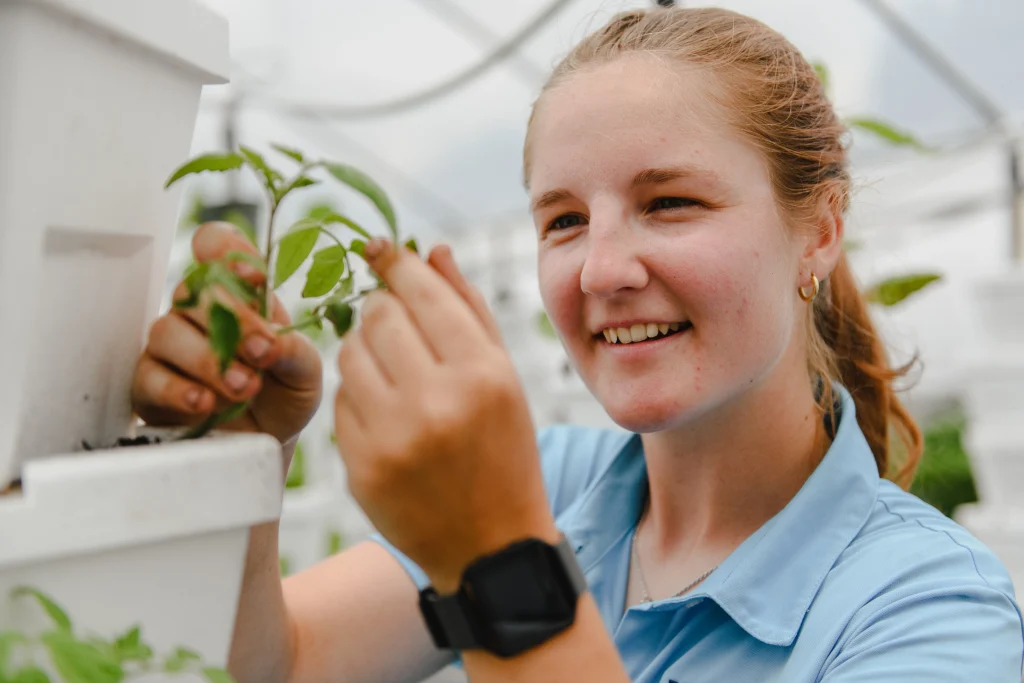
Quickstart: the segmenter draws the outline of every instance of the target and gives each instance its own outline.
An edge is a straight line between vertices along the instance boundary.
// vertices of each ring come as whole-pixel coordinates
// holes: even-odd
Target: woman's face
[[[764,158],[725,121],[724,111],[709,96],[716,84],[711,76],[645,55],[631,55],[576,73],[544,95],[532,127],[530,184],[533,213],[539,236],[539,278],[543,301],[580,375],[613,419],[627,430],[646,432],[676,427],[741,395],[784,366],[804,364],[803,350],[790,347],[798,339],[800,260],[803,244],[790,236],[778,210]]]

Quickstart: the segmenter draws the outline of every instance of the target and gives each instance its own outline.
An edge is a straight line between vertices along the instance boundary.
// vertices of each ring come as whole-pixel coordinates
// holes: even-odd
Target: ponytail
[[[921,431],[895,393],[893,381],[907,374],[916,361],[916,357],[900,368],[891,368],[883,346],[870,319],[868,306],[856,283],[847,259],[844,253],[812,308],[813,328],[808,336],[812,340],[809,362],[812,375],[836,380],[850,392],[855,404],[858,423],[873,453],[880,475],[891,479],[904,488],[909,487],[922,452],[923,442]],[[830,384],[826,381],[821,400],[822,410],[830,411],[834,400]],[[894,445],[903,453],[898,459],[893,457]]]

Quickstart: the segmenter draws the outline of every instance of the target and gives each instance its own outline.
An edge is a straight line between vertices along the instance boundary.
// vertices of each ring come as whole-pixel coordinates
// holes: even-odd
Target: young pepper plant
[[[33,598],[51,621],[50,627],[36,637],[15,631],[0,631],[0,683],[52,683],[53,679],[41,660],[40,653],[46,653],[50,667],[63,683],[119,683],[139,677],[149,677],[153,674],[200,674],[210,683],[234,683],[234,679],[223,669],[204,665],[199,654],[181,646],[160,658],[142,637],[140,626],[136,625],[114,639],[107,639],[94,635],[84,637],[77,634],[66,611],[51,597],[32,587],[22,586],[10,591],[13,599]]]
[[[275,233],[275,218],[283,201],[295,191],[321,183],[311,175],[319,170],[368,198],[386,222],[391,238],[398,244],[397,220],[394,209],[384,190],[366,174],[350,165],[326,160],[311,160],[301,151],[280,145],[271,146],[299,168],[288,177],[269,164],[263,156],[251,148],[240,146],[237,152],[204,154],[188,161],[177,169],[166,182],[165,189],[187,176],[205,172],[226,172],[248,167],[256,174],[266,195],[269,209],[262,234],[266,237],[260,256],[238,251],[229,253],[217,261],[192,264],[183,278],[188,295],[174,302],[176,308],[198,307],[203,292],[217,286],[237,300],[258,310],[263,318],[268,318],[273,293],[311,259],[302,293],[303,298],[319,299],[302,321],[278,330],[279,335],[308,325],[322,329],[326,319],[340,337],[352,326],[354,318],[353,304],[371,291],[383,286],[379,278],[375,286],[356,291],[352,257],[363,258],[363,248],[373,235],[350,218],[336,211],[325,211],[297,220],[278,238]],[[241,338],[241,329],[236,313],[215,299],[209,312],[209,339],[223,373],[235,358]],[[198,438],[217,426],[237,418],[248,408],[248,402],[240,402],[184,433],[183,438]],[[265,275],[265,285],[255,286],[241,274],[252,268]],[[327,237],[334,244],[314,251],[321,237]],[[334,233],[339,228],[349,237],[347,242]],[[404,246],[417,250],[415,240],[409,239]]]

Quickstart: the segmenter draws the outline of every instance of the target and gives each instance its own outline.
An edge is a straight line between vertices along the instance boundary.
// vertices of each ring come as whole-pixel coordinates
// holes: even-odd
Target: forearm
[[[503,659],[477,651],[465,651],[463,656],[466,671],[473,683],[496,683],[529,681],[533,683],[584,681],[591,683],[628,683],[629,679],[618,653],[605,628],[595,602],[588,592],[579,599],[576,618],[572,627],[542,645],[516,657]]]
[[[292,668],[294,647],[292,630],[283,595],[278,548],[279,536],[279,521],[275,520],[251,527],[229,661],[229,670],[239,683],[283,683],[288,680]],[[286,446],[285,459],[286,471],[293,447]]]

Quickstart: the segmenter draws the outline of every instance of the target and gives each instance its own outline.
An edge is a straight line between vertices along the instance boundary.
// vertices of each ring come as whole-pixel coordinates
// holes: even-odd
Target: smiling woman
[[[281,584],[276,576],[276,526],[253,530],[231,668],[242,681],[414,680],[459,657],[473,681],[683,682],[768,681],[811,683],[984,681],[1019,683],[1024,647],[1021,616],[1006,572],[992,553],[960,527],[903,490],[920,453],[920,433],[894,394],[892,382],[903,370],[890,368],[843,254],[844,215],[850,196],[842,128],[813,70],[789,42],[759,22],[725,10],[664,8],[623,13],[578,45],[558,67],[536,104],[526,139],[524,166],[538,237],[539,284],[547,311],[581,377],[621,430],[554,427],[535,438],[522,388],[485,305],[441,246],[424,261],[385,242],[367,243],[364,255],[389,289],[369,298],[359,328],[347,335],[338,362],[343,381],[335,403],[336,432],[351,490],[381,535]],[[285,410],[297,385],[313,391],[320,380],[303,373],[266,400]],[[297,368],[298,346],[280,361]]]

